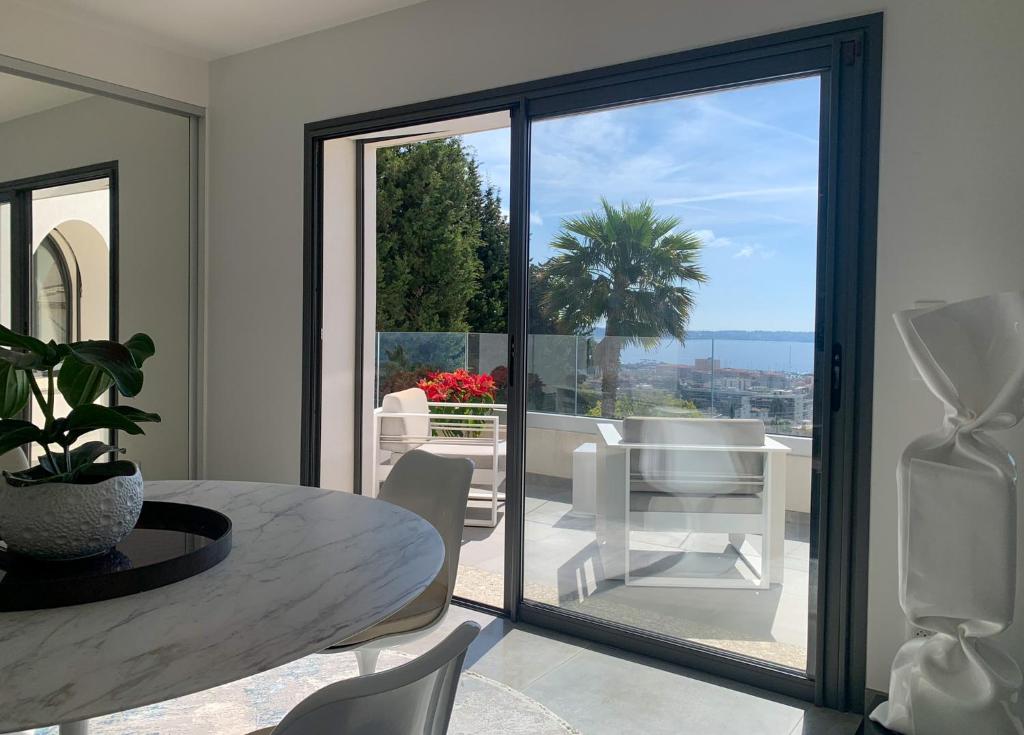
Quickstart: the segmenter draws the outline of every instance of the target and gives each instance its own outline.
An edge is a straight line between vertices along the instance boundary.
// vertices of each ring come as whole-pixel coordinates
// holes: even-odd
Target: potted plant
[[[44,342],[0,326],[0,455],[33,443],[41,448],[38,463],[20,471],[3,471],[0,483],[0,536],[9,552],[45,559],[74,559],[103,553],[115,546],[134,526],[141,510],[143,495],[142,473],[134,462],[115,459],[119,448],[104,441],[78,441],[88,433],[99,430],[115,430],[133,434],[144,433],[139,423],[161,421],[159,416],[131,406],[103,406],[95,402],[113,387],[123,397],[137,396],[143,385],[142,363],[156,352],[151,337],[138,333],[122,344],[114,341]],[[42,417],[40,426],[22,418],[30,398],[34,398]],[[56,416],[58,391],[69,409],[65,416]]]

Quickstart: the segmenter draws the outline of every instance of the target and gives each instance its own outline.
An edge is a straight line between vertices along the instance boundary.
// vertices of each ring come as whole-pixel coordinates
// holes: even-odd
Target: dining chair
[[[421,638],[442,621],[449,608],[456,581],[461,545],[463,524],[474,465],[469,459],[437,456],[420,450],[413,450],[403,455],[395,465],[382,486],[377,498],[412,511],[432,524],[444,542],[445,558],[440,571],[424,592],[400,610],[371,628],[326,649],[323,653],[335,653],[354,650],[361,675],[373,674],[381,649]]]
[[[254,731],[249,735],[332,735],[339,732],[348,735],[444,735],[447,731],[466,653],[481,628],[476,622],[468,621],[462,623],[434,648],[406,664],[376,674],[347,679],[324,687],[306,698],[293,708],[277,726]]]

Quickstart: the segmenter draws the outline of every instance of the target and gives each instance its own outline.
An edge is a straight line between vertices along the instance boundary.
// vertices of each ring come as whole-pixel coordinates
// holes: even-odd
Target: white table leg
[[[64,723],[59,726],[59,731],[60,735],[88,735],[88,720],[83,720],[83,721]]]

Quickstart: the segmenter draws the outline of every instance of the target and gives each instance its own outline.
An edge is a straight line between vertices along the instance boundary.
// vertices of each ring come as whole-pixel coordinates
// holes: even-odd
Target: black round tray
[[[44,561],[0,551],[0,612],[54,608],[116,598],[156,588],[182,580],[213,567],[227,556],[231,548],[231,520],[217,511],[198,506],[158,501],[144,501],[140,517],[133,530],[110,552],[85,559],[66,561]]]

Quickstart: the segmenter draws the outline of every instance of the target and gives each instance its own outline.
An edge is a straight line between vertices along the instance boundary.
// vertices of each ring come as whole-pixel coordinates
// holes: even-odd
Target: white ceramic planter
[[[140,514],[143,500],[143,481],[141,473],[137,468],[135,475],[114,477],[95,484],[84,485],[52,483],[26,487],[11,486],[0,475],[0,538],[6,542],[9,551],[37,558],[58,560],[80,558],[103,553],[118,543],[134,526]]]

